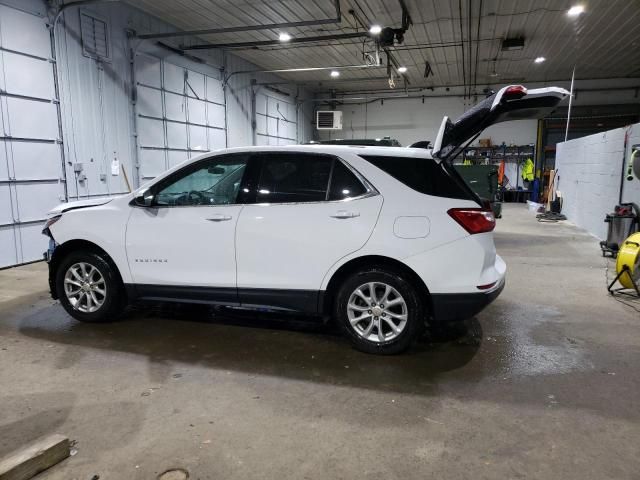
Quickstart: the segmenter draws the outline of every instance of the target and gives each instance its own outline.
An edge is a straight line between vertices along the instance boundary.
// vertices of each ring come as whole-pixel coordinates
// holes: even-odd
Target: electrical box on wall
[[[317,130],[342,130],[342,111],[316,111],[316,126]]]

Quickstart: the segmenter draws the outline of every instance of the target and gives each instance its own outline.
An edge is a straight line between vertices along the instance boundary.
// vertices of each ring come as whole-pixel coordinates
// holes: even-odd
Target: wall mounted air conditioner
[[[317,111],[316,120],[316,126],[318,130],[342,130],[342,111]]]

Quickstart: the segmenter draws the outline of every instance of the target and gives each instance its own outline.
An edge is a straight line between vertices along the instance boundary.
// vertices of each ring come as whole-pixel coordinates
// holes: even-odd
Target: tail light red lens
[[[470,234],[474,234],[490,232],[495,228],[495,217],[491,211],[480,208],[451,208],[447,213]]]
[[[508,100],[512,100],[519,99],[523,97],[527,94],[527,90],[524,86],[520,85],[514,85],[507,87],[503,94],[503,98]]]

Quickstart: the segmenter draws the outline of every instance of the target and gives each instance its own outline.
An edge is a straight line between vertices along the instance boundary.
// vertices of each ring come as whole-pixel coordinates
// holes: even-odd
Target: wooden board
[[[54,434],[41,439],[30,445],[9,455],[0,461],[0,480],[27,480],[39,473],[58,463],[70,455],[70,443],[67,437],[58,434]]]

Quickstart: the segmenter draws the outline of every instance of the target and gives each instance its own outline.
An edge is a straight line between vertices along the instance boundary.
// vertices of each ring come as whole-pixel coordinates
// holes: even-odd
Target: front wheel
[[[56,287],[60,301],[67,313],[76,319],[85,322],[103,322],[116,319],[125,307],[126,299],[121,281],[115,269],[102,254],[93,252],[81,251],[71,253],[63,259],[58,267],[56,277]]]
[[[336,298],[334,315],[347,337],[357,349],[367,353],[386,354],[397,354],[407,349],[423,330],[425,325],[424,308],[418,290],[400,274],[394,272],[375,269],[368,269],[356,273],[347,278],[342,285]]]

